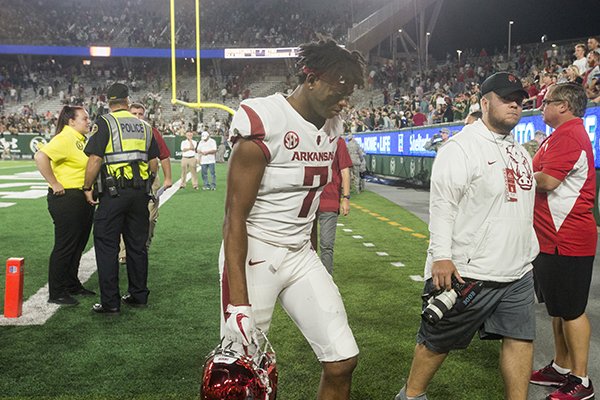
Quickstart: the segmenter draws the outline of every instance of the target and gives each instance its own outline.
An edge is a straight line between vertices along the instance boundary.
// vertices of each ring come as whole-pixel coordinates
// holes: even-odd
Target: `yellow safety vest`
[[[141,177],[144,180],[148,179],[150,173],[148,166],[148,152],[152,138],[152,128],[148,123],[137,118],[128,111],[121,110],[101,116],[107,123],[109,129],[110,137],[105,151],[104,160],[108,173],[117,178],[121,177],[121,170],[125,179],[133,179],[133,172],[131,164],[138,163]]]

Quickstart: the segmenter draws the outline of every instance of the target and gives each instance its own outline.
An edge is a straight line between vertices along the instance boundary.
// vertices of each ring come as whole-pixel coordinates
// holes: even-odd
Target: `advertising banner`
[[[423,147],[433,135],[439,132],[441,128],[448,128],[452,135],[457,134],[462,128],[464,124],[442,124],[432,126],[413,128],[392,131],[361,133],[353,136],[367,154],[374,155],[399,156],[422,157],[435,157],[436,152],[427,150]],[[521,144],[533,139],[535,132],[539,130],[549,135],[554,130],[545,124],[539,111],[525,112],[518,125],[512,131],[517,141]],[[596,138],[597,122],[600,117],[600,107],[588,107],[583,119],[585,127],[592,143],[595,159],[595,167],[600,169],[599,144]]]

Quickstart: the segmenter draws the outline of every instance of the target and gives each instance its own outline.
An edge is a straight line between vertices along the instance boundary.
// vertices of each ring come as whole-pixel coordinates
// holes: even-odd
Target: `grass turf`
[[[150,255],[149,287],[151,291],[148,309],[130,309],[124,306],[119,317],[92,315],[90,308],[97,298],[82,298],[80,306],[62,309],[43,326],[13,327],[0,326],[0,399],[197,399],[203,358],[218,342],[219,299],[217,261],[220,244],[225,190],[225,165],[217,167],[218,187],[216,192],[187,190],[180,190],[162,207]],[[410,366],[415,335],[419,322],[421,283],[412,281],[408,276],[422,274],[427,242],[427,226],[407,211],[371,192],[353,197],[350,216],[339,218],[336,246],[334,278],[343,296],[350,322],[361,351],[359,364],[353,378],[352,400],[391,400],[404,382]],[[0,257],[26,256],[25,298],[46,283],[47,259],[53,242],[53,231],[45,198],[34,200],[16,200],[16,206],[0,209]],[[432,382],[428,394],[431,399],[502,399],[502,386],[497,365],[498,343],[475,340],[469,350],[452,353]],[[303,400],[316,398],[320,368],[310,348],[286,314],[277,306],[269,336],[277,353],[280,378],[278,400]],[[32,162],[0,162],[0,176],[34,169]],[[97,278],[94,274],[86,286],[98,290]],[[126,291],[126,274],[122,269],[121,290]],[[174,177],[179,177],[179,164],[174,163]],[[389,262],[403,262],[405,267],[392,267]],[[0,278],[0,294],[4,288],[4,280]],[[364,247],[363,242],[373,243],[375,247]],[[376,252],[386,252],[389,256],[378,256]],[[12,182],[0,177],[0,183]]]

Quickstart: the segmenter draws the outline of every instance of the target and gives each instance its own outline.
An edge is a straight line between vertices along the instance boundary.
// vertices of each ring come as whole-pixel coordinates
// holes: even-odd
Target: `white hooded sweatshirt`
[[[492,132],[479,120],[466,126],[440,149],[432,169],[430,200],[430,243],[424,274],[426,279],[430,278],[433,260],[452,260],[461,276],[484,281],[505,282],[515,281],[532,269],[531,263],[540,251],[533,225],[533,213],[535,194],[535,183],[529,153],[509,135],[500,135]]]

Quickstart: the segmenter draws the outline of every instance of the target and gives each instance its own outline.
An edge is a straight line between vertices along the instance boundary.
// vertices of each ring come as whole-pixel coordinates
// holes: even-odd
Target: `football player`
[[[311,245],[311,232],[322,189],[331,179],[331,166],[343,125],[340,115],[355,87],[363,85],[364,59],[358,52],[351,52],[328,40],[299,46],[299,85],[288,98],[280,94],[243,101],[233,118],[230,131],[234,147],[229,163],[225,219],[223,229],[224,238],[219,261],[221,274],[222,308],[221,337],[247,347],[257,327],[266,332],[270,324],[275,303],[278,299],[311,346],[322,366],[321,381],[318,390],[318,399],[349,399],[351,378],[357,362],[358,348],[348,323],[344,306],[338,289]]]

